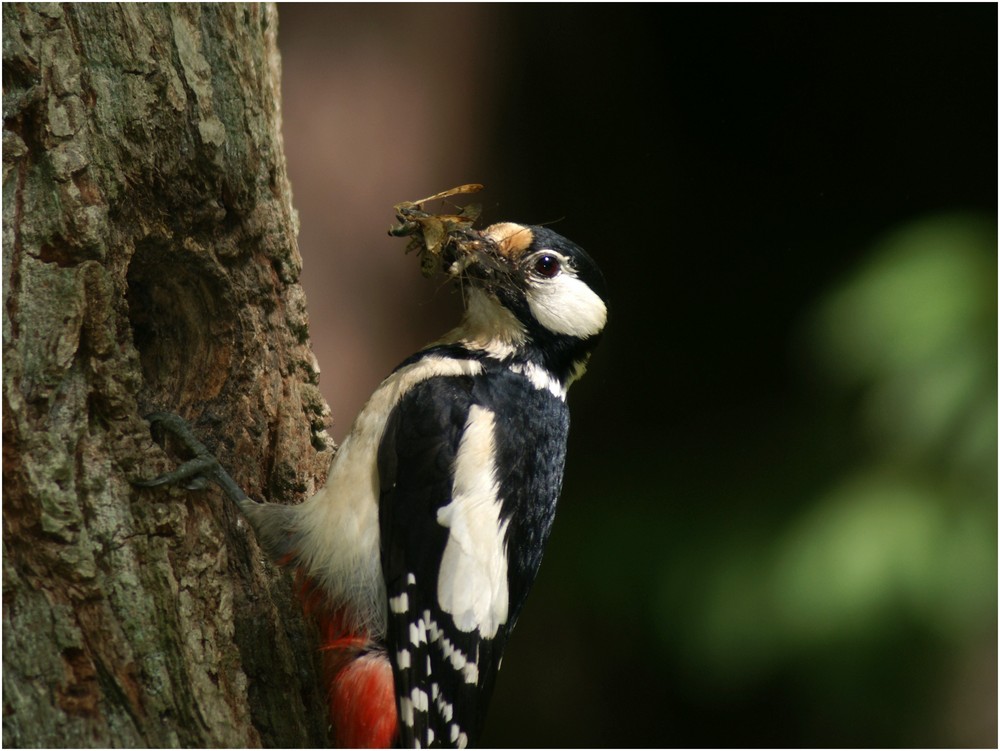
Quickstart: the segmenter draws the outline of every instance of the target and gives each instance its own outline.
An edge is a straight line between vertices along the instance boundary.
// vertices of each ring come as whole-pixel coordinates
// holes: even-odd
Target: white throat
[[[514,353],[527,339],[526,329],[509,310],[483,290],[469,286],[464,289],[466,308],[465,315],[460,325],[442,337],[439,343],[461,343],[473,348],[483,350],[500,360]]]

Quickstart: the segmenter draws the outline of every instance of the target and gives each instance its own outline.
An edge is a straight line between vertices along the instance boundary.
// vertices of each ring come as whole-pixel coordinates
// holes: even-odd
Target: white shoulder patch
[[[534,387],[539,390],[547,390],[561,400],[566,401],[566,387],[546,369],[532,362],[523,363],[512,363],[509,369],[527,377]]]
[[[500,522],[501,505],[495,463],[494,412],[479,406],[473,406],[470,410],[455,460],[452,501],[437,511],[437,522],[450,530],[438,576],[438,598],[440,607],[451,615],[457,627],[466,632],[477,630],[486,638],[493,638],[508,616],[507,558],[504,543],[506,524]]]

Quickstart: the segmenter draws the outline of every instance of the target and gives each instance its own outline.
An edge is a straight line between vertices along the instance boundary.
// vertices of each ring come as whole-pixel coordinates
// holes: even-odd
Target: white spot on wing
[[[440,607],[451,615],[457,627],[464,632],[478,631],[486,638],[493,638],[508,616],[507,561],[504,543],[507,521],[501,524],[499,490],[496,479],[494,430],[495,424],[493,412],[475,404],[470,410],[455,459],[452,501],[438,510],[437,521],[450,531],[438,575],[438,598]]]
[[[429,706],[427,693],[419,688],[414,688],[411,692],[411,700],[415,711],[427,712]]]
[[[430,615],[429,611],[424,611],[427,624],[428,643],[436,643],[441,651],[442,656],[448,661],[452,669],[462,674],[463,678],[467,683],[474,684],[478,683],[479,676],[477,663],[478,653],[475,659],[469,658],[448,639]],[[428,674],[430,674],[430,656],[428,656]]]
[[[422,643],[427,643],[425,622],[422,618],[416,623],[409,624],[409,635],[410,641],[414,646],[418,646]]]
[[[409,650],[404,649],[397,652],[397,664],[399,668],[404,669],[411,667],[411,658]]]
[[[408,609],[408,596],[406,592],[405,592],[389,600],[389,606],[392,612],[398,614],[406,613]]]
[[[400,713],[402,721],[409,727],[413,728],[414,722],[413,705],[411,699],[407,697],[400,697]]]
[[[465,682],[474,685],[478,683],[478,679],[479,677],[477,664],[473,662],[468,662],[463,671]]]
[[[453,646],[449,639],[442,637],[440,641],[441,649],[444,657],[448,659],[455,670],[461,670],[465,665],[467,661],[464,654]]]
[[[425,611],[425,615],[428,625],[428,636],[429,642],[434,642],[439,640],[442,635],[437,623],[431,616],[428,611]]]

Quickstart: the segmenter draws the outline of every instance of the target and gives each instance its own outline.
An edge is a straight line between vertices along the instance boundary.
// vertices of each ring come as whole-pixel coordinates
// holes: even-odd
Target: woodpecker
[[[486,228],[460,252],[448,247],[440,254],[443,267],[458,281],[466,307],[461,325],[402,362],[371,395],[333,459],[325,487],[300,505],[258,503],[245,495],[178,418],[160,413],[149,418],[185,439],[196,457],[175,471],[140,485],[156,485],[198,475],[217,481],[247,516],[261,543],[276,560],[295,568],[306,609],[318,619],[322,633],[334,743],[347,747],[468,747],[478,742],[506,643],[537,574],[560,495],[569,427],[567,388],[582,375],[608,320],[606,280],[592,258],[578,246],[546,227],[501,223]]]

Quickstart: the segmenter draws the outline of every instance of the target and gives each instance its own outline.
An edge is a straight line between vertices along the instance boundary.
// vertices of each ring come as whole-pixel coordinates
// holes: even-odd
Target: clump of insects
[[[462,259],[481,247],[484,240],[481,234],[472,228],[481,213],[481,204],[470,204],[460,208],[457,213],[445,214],[433,214],[424,209],[425,204],[461,195],[479,192],[484,185],[472,183],[459,186],[416,201],[406,201],[395,205],[394,210],[399,223],[389,229],[390,236],[411,238],[407,246],[407,252],[417,252],[421,260],[421,273],[428,278],[443,263],[445,250],[452,250],[456,259]],[[457,267],[451,273],[456,273],[461,269]]]

